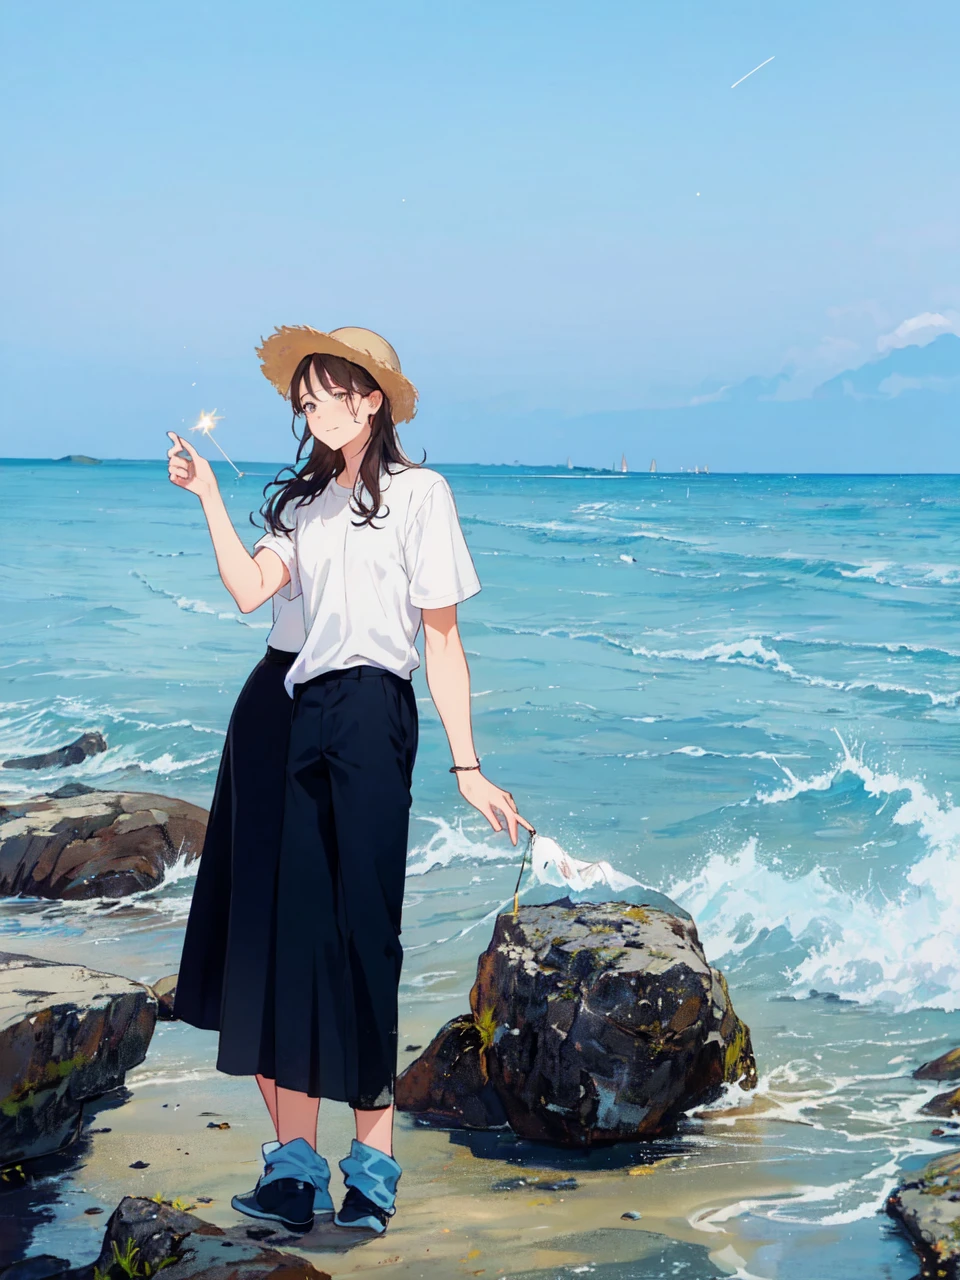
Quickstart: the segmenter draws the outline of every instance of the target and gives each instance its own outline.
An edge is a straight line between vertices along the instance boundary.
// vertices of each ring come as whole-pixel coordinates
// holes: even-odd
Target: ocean
[[[476,740],[487,774],[513,791],[522,814],[576,857],[601,858],[677,902],[694,916],[709,959],[726,973],[737,1010],[751,1025],[761,1084],[748,1096],[735,1089],[689,1122],[669,1150],[685,1164],[718,1169],[708,1195],[675,1225],[683,1262],[597,1262],[603,1277],[737,1275],[795,1280],[914,1275],[917,1265],[880,1210],[900,1174],[944,1149],[919,1109],[938,1089],[910,1078],[916,1064],[960,1042],[960,609],[960,495],[953,477],[603,474],[556,469],[446,466],[484,591],[460,610],[471,669]],[[265,613],[241,616],[220,584],[197,500],[169,485],[161,461],[90,465],[1,462],[0,759],[49,749],[98,728],[110,749],[74,768],[43,773],[3,770],[4,796],[25,796],[75,779],[97,787],[160,791],[208,805],[230,708],[270,629]],[[467,1004],[467,994],[494,915],[511,896],[520,856],[458,800],[441,726],[418,672],[421,736],[405,908],[401,1035],[421,1042]],[[176,970],[194,868],[180,867],[160,889],[122,905],[0,902],[0,949],[72,959],[148,981]],[[210,1035],[172,1024],[160,1029],[146,1063],[127,1080],[134,1095],[189,1079],[216,1090]],[[27,1252],[95,1253],[74,1192],[52,1191],[31,1219]],[[228,504],[241,530],[276,467],[242,462],[243,480],[218,467]]]

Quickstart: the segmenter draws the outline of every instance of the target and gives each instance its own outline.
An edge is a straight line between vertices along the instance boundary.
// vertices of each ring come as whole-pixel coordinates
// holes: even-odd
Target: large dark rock
[[[155,1026],[158,1005],[152,991],[137,982],[75,966],[0,951],[0,1166],[49,1153],[68,1143],[76,1133],[84,1101],[101,1095],[123,1084],[126,1071],[144,1060]]]
[[[224,1230],[170,1205],[143,1198],[124,1197],[108,1221],[100,1254],[95,1263],[73,1269],[50,1269],[59,1259],[43,1259],[42,1275],[18,1275],[16,1263],[11,1269],[10,1280],[90,1280],[127,1280],[154,1277],[161,1272],[167,1280],[331,1280],[329,1273],[320,1271],[304,1258],[273,1248],[259,1237],[284,1234],[274,1223],[241,1225]],[[0,1271],[3,1280],[7,1280],[7,1271]]]
[[[85,732],[72,743],[46,753],[20,758],[15,758],[4,761],[2,767],[6,769],[42,769],[80,764],[87,757],[107,751],[107,744],[100,732]]]
[[[491,943],[479,960],[477,979],[470,995],[473,1031],[462,1021],[449,1024],[398,1082],[398,1106],[469,1124],[463,1097],[476,1076],[471,1055],[474,1034],[480,1042],[480,1077],[492,1083],[512,1128],[523,1137],[572,1146],[648,1137],[667,1131],[684,1111],[718,1097],[723,1083],[757,1084],[749,1030],[735,1014],[724,977],[706,962],[693,922],[663,910],[618,903],[576,905],[566,900],[499,916]]]
[[[395,1101],[400,1110],[417,1114],[421,1119],[452,1128],[490,1129],[504,1127],[507,1122],[506,1115],[488,1075],[486,1053],[481,1031],[471,1016],[454,1018],[444,1026],[424,1053],[411,1064],[396,1080]]]
[[[192,860],[201,852],[207,817],[206,811],[188,802],[148,793],[107,792],[62,788],[61,793],[5,806],[0,812],[0,895],[77,899],[97,897],[119,898],[160,884],[167,869],[181,858]]]
[[[960,1274],[960,1151],[936,1159],[898,1188],[887,1201],[887,1212],[902,1225],[920,1256],[923,1277],[935,1277],[939,1280],[956,1280]]]
[[[913,1072],[913,1077],[920,1080],[949,1081],[960,1079],[960,1048],[955,1048],[933,1060],[923,1064]]]

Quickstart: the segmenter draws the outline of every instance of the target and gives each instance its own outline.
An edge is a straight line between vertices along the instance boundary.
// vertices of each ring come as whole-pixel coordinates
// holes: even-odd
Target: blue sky
[[[404,439],[437,460],[465,461],[483,454],[484,419],[506,407],[531,414],[519,452],[531,460],[556,461],[550,416],[682,404],[737,379],[791,368],[792,395],[877,354],[886,336],[915,314],[960,312],[960,190],[956,72],[960,9],[953,1],[777,4],[524,2],[336,4],[305,0],[63,4],[21,0],[0,10],[2,109],[17,125],[5,137],[6,196],[0,226],[6,248],[0,453],[43,457],[71,451],[142,457],[163,451],[163,431],[215,406],[225,415],[220,438],[236,456],[283,458],[289,438],[286,410],[259,374],[252,346],[277,323],[367,324],[392,340],[422,395],[421,414]],[[735,89],[730,84],[772,54],[775,60]]]

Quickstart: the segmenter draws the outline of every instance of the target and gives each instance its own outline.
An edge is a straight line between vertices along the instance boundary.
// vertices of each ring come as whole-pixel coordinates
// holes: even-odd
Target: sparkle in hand
[[[199,431],[208,439],[210,439],[237,474],[238,478],[242,478],[244,473],[239,470],[220,445],[211,435],[218,422],[222,420],[222,415],[217,415],[215,408],[211,413],[202,410],[195,426],[190,431]]]

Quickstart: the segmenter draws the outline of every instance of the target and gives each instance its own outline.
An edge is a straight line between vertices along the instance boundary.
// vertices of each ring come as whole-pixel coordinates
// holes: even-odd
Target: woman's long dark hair
[[[360,365],[329,354],[311,354],[300,361],[291,379],[290,399],[293,410],[292,432],[298,436],[297,419],[304,417],[301,383],[314,390],[317,381],[330,393],[337,387],[350,391],[349,407],[355,413],[355,400],[379,390],[384,398],[371,423],[371,435],[361,463],[358,484],[351,499],[358,526],[369,525],[381,514],[381,476],[418,465],[406,457],[398,440],[389,399],[372,375]],[[271,532],[293,532],[283,521],[284,508],[292,502],[297,508],[315,498],[345,467],[342,451],[332,449],[313,436],[307,426],[302,435],[294,465],[284,468],[264,489],[265,502],[261,509],[264,522]],[[300,463],[309,444],[311,449],[304,463]]]

